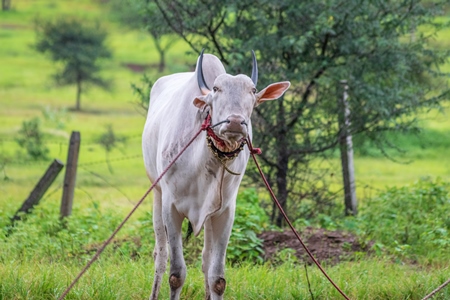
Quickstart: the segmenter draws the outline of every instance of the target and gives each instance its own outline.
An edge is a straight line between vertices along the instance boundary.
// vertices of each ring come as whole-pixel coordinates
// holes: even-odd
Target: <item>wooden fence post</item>
[[[341,112],[339,118],[340,138],[340,148],[343,179],[344,186],[345,214],[348,215],[357,215],[357,204],[354,169],[352,136],[348,131],[350,124],[350,111],[347,100],[348,96],[348,85],[346,80],[342,80],[341,83],[343,85],[344,89],[343,95],[340,101]]]
[[[66,169],[64,181],[63,192],[60,211],[60,218],[62,219],[70,215],[72,211],[74,192],[76,181],[76,177],[78,158],[79,154],[80,140],[80,133],[77,131],[73,131],[71,135],[66,166]]]
[[[40,200],[60,172],[63,167],[63,163],[56,158],[50,165],[42,177],[31,192],[26,200],[21,207],[16,213],[12,219],[11,218],[12,222],[19,220],[21,218],[19,214],[20,212],[29,213],[32,208],[39,203]]]

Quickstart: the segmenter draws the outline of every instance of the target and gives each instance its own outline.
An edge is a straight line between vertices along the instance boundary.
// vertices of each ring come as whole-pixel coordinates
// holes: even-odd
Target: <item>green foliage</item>
[[[105,132],[98,138],[97,142],[104,148],[106,157],[106,161],[108,165],[109,170],[112,175],[113,171],[113,170],[110,163],[109,162],[109,154],[113,149],[117,148],[120,144],[124,145],[126,142],[126,137],[116,135],[111,124],[106,125],[106,132]]]
[[[450,185],[438,179],[434,181],[427,179],[423,179],[410,186],[398,188],[392,187],[366,203],[362,208],[358,219],[361,232],[365,234],[366,238],[375,241],[378,248],[386,248],[392,254],[401,259],[407,259],[431,261],[445,261],[450,259],[450,216],[449,212],[450,198]]]
[[[77,102],[76,109],[80,111],[80,95],[84,89],[84,85],[90,84],[107,89],[110,83],[98,75],[101,69],[98,63],[99,59],[111,58],[111,52],[104,44],[107,34],[97,24],[93,26],[87,25],[85,21],[68,18],[61,18],[54,22],[47,22],[37,21],[37,41],[35,45],[36,50],[43,53],[50,53],[52,61],[63,63],[63,69],[54,75],[54,79],[58,84],[65,85],[77,84]]]
[[[98,202],[92,202],[90,206],[82,212],[75,208],[72,216],[63,221],[59,220],[58,206],[46,204],[37,206],[30,215],[22,215],[23,221],[17,222],[14,228],[9,228],[9,217],[0,218],[1,236],[5,237],[8,231],[11,230],[10,237],[0,242],[0,247],[5,250],[0,255],[0,260],[16,258],[27,260],[32,258],[49,259],[57,261],[64,261],[72,258],[86,259],[96,251],[103,241],[107,239],[119,223],[121,217],[112,211],[101,212]],[[268,217],[258,204],[258,197],[254,189],[246,189],[239,194],[235,221],[227,252],[227,259],[232,263],[250,262],[257,263],[263,263],[262,241],[256,236],[268,226]],[[134,238],[116,238],[114,243],[108,248],[114,248],[121,256],[132,258],[144,255],[150,259],[155,245],[151,213],[145,213],[134,225],[132,231],[128,230],[126,235],[130,235]],[[203,241],[203,233],[192,243],[191,241],[185,245],[186,249],[185,254],[189,262],[195,263],[200,256]]]
[[[35,160],[46,159],[48,154],[49,150],[45,143],[44,139],[44,135],[40,127],[40,119],[36,117],[28,121],[23,121],[22,126],[18,133],[16,140],[20,147],[26,150],[27,155]]]
[[[111,152],[115,147],[116,149],[119,145],[120,144],[124,145],[122,144],[126,143],[126,137],[120,136],[119,136],[115,133],[111,124],[106,125],[106,131],[98,138],[97,142],[104,148],[106,152]]]
[[[450,24],[436,24],[435,17],[442,13],[445,1],[434,1],[432,5],[425,5],[421,0],[405,1],[340,1],[305,1],[287,0],[272,2],[264,0],[256,1],[179,1],[157,1],[171,29],[189,43],[195,52],[205,48],[214,53],[228,66],[228,72],[249,74],[251,67],[250,50],[254,49],[257,53],[260,72],[259,89],[274,81],[289,80],[293,84],[283,99],[266,103],[258,107],[254,119],[254,145],[265,145],[262,157],[266,163],[266,177],[277,183],[274,187],[284,208],[295,211],[293,202],[300,198],[292,195],[305,195],[309,198],[328,190],[317,188],[327,184],[328,178],[314,168],[314,164],[318,159],[328,155],[327,151],[337,148],[343,125],[338,122],[343,110],[339,102],[343,92],[341,80],[346,79],[349,85],[350,133],[363,135],[379,144],[382,151],[388,145],[384,141],[384,132],[402,132],[417,127],[416,115],[426,109],[441,106],[442,102],[449,99],[448,75],[439,69],[449,58],[450,50],[432,49],[429,45],[434,34]],[[259,177],[250,170],[247,174],[257,181]],[[283,218],[278,214],[276,224],[280,226]]]
[[[46,121],[53,125],[56,129],[63,129],[65,126],[65,122],[69,121],[70,117],[67,112],[67,109],[63,108],[59,109],[55,108],[54,110],[51,106],[46,106],[46,107],[42,109],[42,113]]]
[[[92,19],[106,16],[104,6],[97,1],[18,1],[13,11],[3,13],[0,19],[0,73],[8,76],[0,76],[1,109],[0,166],[5,158],[9,180],[0,182],[0,227],[8,226],[10,218],[42,174],[42,164],[16,165],[9,156],[17,146],[7,140],[13,139],[22,121],[32,115],[39,115],[41,104],[57,107],[69,105],[70,89],[48,89],[45,79],[51,68],[50,64],[31,51],[29,47],[34,38],[30,21],[38,12],[47,19],[69,13],[82,14]],[[110,235],[120,215],[120,219],[129,211],[130,203],[103,183],[91,185],[96,180],[80,169],[74,214],[68,221],[79,222],[86,228],[96,223],[99,228],[74,235],[73,239],[87,239],[79,243],[75,240],[63,242],[68,250],[74,244],[74,253],[83,253],[82,248],[91,247],[89,254],[69,256],[69,251],[56,252],[49,259],[42,251],[41,245],[53,252],[58,244],[57,236],[45,234],[39,225],[48,222],[48,232],[55,232],[59,225],[56,217],[60,207],[51,205],[48,200],[59,202],[58,196],[41,201],[42,215],[34,221],[21,223],[9,238],[4,239],[4,230],[0,230],[0,299],[56,299],[83,267],[95,247]],[[131,260],[134,245],[120,238],[124,247],[110,247],[80,280],[68,297],[72,299],[144,299],[150,295],[152,273],[153,229],[148,198],[138,213],[148,210],[139,221],[130,220],[118,235],[142,237],[139,254],[143,259]],[[131,59],[141,64],[156,63],[157,51],[147,45],[141,33],[122,29],[112,31],[108,43],[114,47],[115,58],[110,73],[121,81],[113,95],[100,90],[93,91],[92,97],[97,100],[90,105],[94,110],[108,113],[69,113],[70,119],[63,117],[67,130],[81,130],[84,139],[92,141],[100,134],[104,125],[113,122],[115,128],[120,125],[121,133],[134,134],[142,129],[142,118],[135,114],[135,108],[123,99],[130,99],[129,82],[137,82],[140,76],[120,66]],[[362,260],[326,267],[327,272],[342,286],[352,299],[420,299],[448,278],[448,259],[430,268],[415,264],[393,264],[391,257],[381,258],[366,257]],[[272,268],[266,265],[244,264],[226,268],[227,285],[226,298],[233,299],[311,299],[303,269],[287,264]],[[359,160],[360,170],[357,174],[358,190],[362,182],[369,182],[372,187],[380,188],[388,184],[402,185],[424,174],[448,176],[448,150],[445,146],[446,135],[425,131],[422,139],[432,134],[432,138],[423,140],[426,144],[439,142],[438,148],[430,148],[426,155],[417,147],[417,160],[407,167],[381,159]],[[142,188],[149,183],[143,174],[141,160],[133,160],[113,167],[121,169],[111,178],[112,184],[122,186],[131,199],[139,199]],[[204,299],[202,271],[198,265],[188,267],[188,279],[181,295],[186,299]],[[317,299],[339,299],[333,289],[317,270],[311,267],[309,273],[313,291]],[[187,45],[180,42],[170,53],[170,70],[185,71],[195,57],[186,55]],[[321,224],[330,228],[351,228],[361,234],[356,218],[346,218],[339,222],[343,215],[337,214],[330,219],[323,217]],[[103,159],[104,151],[82,144],[80,158],[88,162]],[[434,114],[426,114],[424,127],[436,128],[437,122],[442,133],[448,132],[448,117],[437,119]],[[437,41],[443,49],[448,49],[448,34],[440,33]],[[22,235],[21,243],[28,238],[35,242],[23,244],[27,249],[14,245],[18,238],[15,233]],[[446,287],[434,299],[450,299],[450,289]],[[386,255],[386,246],[377,242],[374,247],[381,256]],[[51,154],[65,155],[65,148],[51,146]],[[247,52],[240,54],[244,63],[249,65],[242,70],[247,74],[250,69]],[[169,290],[166,283],[162,290],[161,299],[169,299]],[[92,198],[101,203],[101,212],[97,212]],[[133,149],[139,149],[139,140],[129,142]],[[267,74],[277,70],[278,65],[274,64]],[[289,250],[280,255],[289,260]],[[304,222],[318,226],[312,218]],[[57,133],[68,137],[68,133],[61,131]],[[100,172],[102,167],[94,166],[95,170]],[[106,25],[117,29],[115,23]],[[407,136],[401,143],[411,141]],[[215,10],[203,10],[209,14]],[[19,260],[17,253],[24,254]]]
[[[146,115],[149,107],[150,96],[150,92],[153,85],[153,83],[148,76],[149,75],[144,74],[141,78],[140,81],[140,85],[133,83],[131,85],[132,90],[134,95],[135,94],[137,98],[137,103],[138,107],[142,109],[144,114]]]
[[[129,28],[137,29],[143,29],[149,33],[153,41],[153,45],[158,52],[160,57],[159,62],[158,71],[163,72],[166,66],[166,56],[167,52],[174,44],[178,39],[174,36],[170,35],[171,31],[169,27],[165,25],[164,17],[159,11],[155,2],[144,0],[114,0],[110,2],[111,10],[116,19]],[[165,35],[166,39],[162,39]]]
[[[57,261],[63,261],[75,259],[79,259],[84,260],[89,258],[103,241],[107,239],[119,223],[121,217],[109,211],[101,213],[99,209],[99,203],[93,202],[90,207],[86,208],[81,213],[78,209],[74,209],[73,215],[62,221],[59,218],[59,207],[54,204],[41,204],[34,208],[31,214],[22,215],[22,221],[16,222],[12,229],[9,225],[9,218],[6,216],[0,218],[0,226],[3,226],[0,236],[0,247],[3,251],[0,255],[0,261],[4,261],[14,259],[26,261],[37,259]],[[5,238],[8,231],[10,236]]]
[[[257,237],[257,234],[261,233],[268,225],[269,219],[264,210],[260,207],[257,192],[253,189],[246,189],[238,194],[235,217],[232,234],[227,250],[227,259],[233,263],[248,261],[259,263],[263,263],[263,257],[264,253],[262,247],[262,240]]]
[[[389,261],[376,259],[357,263],[348,263],[325,268],[329,274],[351,299],[377,300],[382,299],[421,299],[434,288],[448,279],[448,268],[423,269],[407,265],[393,264]],[[119,258],[100,258],[84,275],[66,298],[81,300],[90,299],[109,300],[147,299],[150,294],[153,264],[149,261],[141,260],[137,262]],[[285,300],[304,299],[311,299],[304,267],[291,264],[285,264],[275,268],[265,265],[244,264],[240,267],[226,270],[227,288],[225,294],[226,299],[281,299]],[[0,288],[2,299],[56,299],[79,273],[84,264],[80,263],[34,261],[30,263],[15,261],[6,261],[0,268]],[[307,271],[314,299],[338,299],[342,298],[322,275],[318,269],[311,266]],[[204,280],[200,268],[188,267],[188,275],[181,293],[181,299],[204,299]],[[450,290],[446,288],[434,296],[432,300],[444,300],[450,298]],[[160,299],[170,299],[170,290],[165,276]]]

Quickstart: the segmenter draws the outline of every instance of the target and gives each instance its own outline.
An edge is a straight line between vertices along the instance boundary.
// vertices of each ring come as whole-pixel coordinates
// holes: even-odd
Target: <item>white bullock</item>
[[[151,298],[157,300],[169,253],[170,261],[169,283],[170,287],[170,299],[178,299],[186,277],[186,268],[182,248],[182,223],[185,217],[190,221],[194,234],[198,235],[202,228],[205,229],[202,268],[205,280],[206,299],[222,299],[226,284],[224,273],[226,250],[234,220],[237,193],[250,155],[247,147],[244,148],[244,140],[252,135],[251,115],[254,107],[265,101],[279,98],[290,86],[289,82],[274,83],[257,92],[256,88],[257,74],[256,60],[253,53],[253,69],[251,78],[245,75],[232,76],[226,73],[224,66],[216,56],[201,53],[195,72],[179,73],[160,78],[153,86],[150,96],[150,105],[143,135],[143,151],[145,167],[149,178],[153,182],[193,136],[198,132],[209,114],[213,128],[202,138],[197,138],[193,143],[169,170],[154,189],[153,220],[156,242],[154,251],[155,267]]]

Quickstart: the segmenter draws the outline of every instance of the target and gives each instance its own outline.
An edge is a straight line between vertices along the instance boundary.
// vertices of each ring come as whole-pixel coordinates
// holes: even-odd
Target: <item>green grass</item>
[[[13,11],[0,13],[0,225],[4,226],[26,198],[54,157],[66,161],[68,140],[72,130],[80,131],[82,138],[73,219],[80,219],[98,206],[100,216],[93,215],[90,222],[98,221],[104,235],[94,235],[97,243],[112,231],[104,219],[114,212],[110,227],[126,215],[149,187],[142,161],[140,139],[145,118],[138,109],[129,84],[138,82],[143,74],[131,72],[124,64],[133,63],[153,66],[159,61],[148,34],[138,31],[128,31],[106,18],[106,9],[102,1],[38,1],[13,1]],[[60,15],[78,15],[93,21],[100,20],[110,34],[106,43],[113,49],[114,59],[105,63],[104,76],[113,80],[113,90],[105,91],[93,88],[82,96],[82,112],[70,111],[75,103],[75,87],[55,87],[49,78],[58,68],[46,57],[33,50],[31,46],[35,40],[33,21],[38,16],[43,19],[55,18]],[[402,186],[413,182],[424,176],[437,177],[450,181],[450,135],[450,118],[445,114],[433,112],[422,115],[424,129],[420,135],[396,135],[391,138],[401,141],[401,145],[407,153],[396,157],[405,164],[394,163],[369,148],[369,155],[357,155],[355,159],[357,190],[360,200],[374,196],[387,186]],[[397,264],[388,259],[370,258],[326,267],[330,274],[352,299],[419,299],[448,278],[449,263],[440,263],[436,266],[408,265]],[[0,299],[51,299],[60,294],[81,269],[90,255],[75,259],[71,257],[52,259],[44,255],[33,257],[38,250],[33,247],[18,249],[16,244],[1,248],[0,275]],[[128,255],[115,253],[110,250],[85,275],[67,299],[140,299],[149,297],[153,270],[150,246],[139,260],[131,260]],[[275,269],[269,265],[259,266],[244,265],[227,269],[227,299],[310,299],[304,267],[287,263]],[[50,152],[48,160],[35,162],[25,159],[15,140],[23,121],[38,116],[42,121]],[[189,70],[197,57],[185,54],[189,47],[180,41],[167,54],[168,67],[164,74]],[[116,134],[127,137],[126,145],[109,153],[113,174],[105,162],[105,152],[96,141],[105,130],[110,123]],[[198,265],[189,266],[189,274],[183,293],[183,299],[203,299],[203,276]],[[338,295],[315,267],[309,267],[308,271],[315,299],[337,299]],[[61,196],[63,171],[42,200],[41,214],[56,216]],[[152,210],[150,196],[118,236],[132,236],[138,225],[138,219],[148,217],[147,212]],[[340,165],[336,159],[326,165],[336,175],[335,186],[340,185]],[[448,31],[439,34],[433,46],[448,48]],[[61,123],[45,119],[43,111],[48,109]],[[450,299],[450,290],[448,287],[434,299]],[[13,252],[28,250],[30,257],[20,259]],[[168,298],[167,277],[160,298]],[[159,76],[151,66],[147,71],[152,78]],[[47,235],[49,249],[53,237]],[[443,70],[450,71],[449,63],[443,66]]]
[[[372,259],[355,263],[350,262],[326,268],[329,274],[351,299],[420,299],[430,292],[432,287],[439,286],[447,279],[449,269],[423,269],[419,267],[394,264],[389,261]],[[96,262],[68,295],[67,299],[144,299],[150,296],[153,265],[148,261],[135,261],[118,257]],[[227,289],[225,293],[226,299],[311,299],[304,266],[287,263],[275,269],[269,266],[257,267],[245,264],[238,268],[227,268]],[[80,271],[81,263],[34,263],[8,262],[0,266],[1,283],[0,290],[3,299],[53,299],[60,295]],[[308,276],[315,299],[340,299],[340,295],[315,267],[308,266]],[[188,268],[188,274],[181,299],[204,299],[203,276],[199,268]],[[160,299],[168,299],[167,274],[163,280]],[[445,289],[433,299],[449,299],[450,289]]]

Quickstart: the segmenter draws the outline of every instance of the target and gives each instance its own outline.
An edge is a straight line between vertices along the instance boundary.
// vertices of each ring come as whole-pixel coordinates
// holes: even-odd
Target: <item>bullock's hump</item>
[[[212,88],[215,80],[219,75],[227,73],[222,63],[219,58],[214,55],[210,54],[204,54],[203,59],[202,67],[203,73],[204,78],[206,83],[209,88]],[[195,75],[197,76],[198,68],[198,64],[199,60],[197,60],[197,66],[195,71]]]

